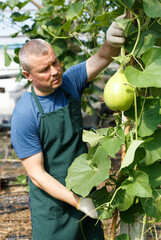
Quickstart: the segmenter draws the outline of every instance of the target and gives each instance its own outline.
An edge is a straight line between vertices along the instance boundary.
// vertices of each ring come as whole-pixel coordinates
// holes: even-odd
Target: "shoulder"
[[[64,76],[64,77],[73,76],[74,73],[74,76],[79,77],[81,76],[77,74],[80,73],[81,73],[85,76],[83,77],[87,77],[86,65],[86,61],[83,62],[75,65],[74,65],[65,71]]]
[[[19,100],[16,105],[13,111],[12,115],[18,114],[22,114],[28,116],[29,116],[29,110],[30,112],[33,108],[33,101],[32,96],[30,92],[26,91]]]
[[[86,60],[85,62],[75,65],[71,67],[68,70],[67,69],[63,75],[63,82],[62,87],[67,91],[74,97],[80,100],[83,91],[87,86],[87,77],[86,64]]]
[[[18,102],[13,112],[11,119],[11,142],[17,154],[17,155],[20,159],[26,157],[30,156],[36,153],[41,151],[41,146],[39,140],[39,125],[36,113],[33,106],[32,97],[30,93],[29,92],[25,92],[25,93]]]

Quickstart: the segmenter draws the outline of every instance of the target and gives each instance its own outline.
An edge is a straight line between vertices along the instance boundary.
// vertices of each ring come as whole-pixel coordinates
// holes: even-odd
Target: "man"
[[[97,53],[85,62],[74,66],[69,69],[63,74],[58,60],[52,47],[44,40],[36,39],[28,41],[21,49],[19,56],[24,75],[32,84],[24,94],[14,109],[11,121],[11,141],[17,154],[29,176],[32,224],[33,240],[77,240],[84,239],[91,240],[104,239],[103,232],[99,223],[96,224],[97,215],[92,200],[88,198],[83,199],[72,192],[67,190],[65,186],[65,180],[68,168],[76,157],[87,151],[86,144],[82,142],[82,132],[83,128],[80,103],[82,92],[90,81],[94,79],[98,74],[112,62],[112,56],[118,56],[121,47],[125,40],[123,31],[116,23],[112,23],[107,32],[107,39]],[[89,216],[82,221],[80,221],[84,214]]]

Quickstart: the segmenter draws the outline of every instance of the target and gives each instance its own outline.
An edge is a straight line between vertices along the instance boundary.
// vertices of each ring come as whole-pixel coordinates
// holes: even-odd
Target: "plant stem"
[[[144,69],[142,65],[134,55],[133,57],[137,63],[138,63],[142,70],[143,72],[144,70]]]
[[[137,123],[137,104],[136,93],[136,89],[134,92],[134,99],[135,113],[135,127],[136,137],[136,141],[138,139],[137,126],[138,128]]]
[[[114,215],[112,223],[112,227],[111,232],[110,240],[114,240],[115,238],[115,234],[117,219],[118,215],[118,211],[116,208]]]
[[[125,8],[129,10],[131,13],[131,9],[130,9],[120,0],[118,0],[124,7]]]
[[[143,225],[142,229],[141,240],[145,239],[144,238],[144,234],[146,222],[147,217],[146,214],[145,214],[143,218]]]
[[[71,35],[76,38],[76,39],[83,48],[84,46],[77,36],[73,34]],[[92,55],[89,51],[85,49],[85,51],[91,58]]]
[[[138,26],[138,33],[137,38],[135,44],[131,53],[132,57],[134,54],[134,52],[139,41],[141,28],[140,25],[140,21],[138,17],[136,17]]]

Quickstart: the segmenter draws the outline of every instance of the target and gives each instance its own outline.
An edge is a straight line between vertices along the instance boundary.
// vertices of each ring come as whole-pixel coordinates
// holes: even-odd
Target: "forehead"
[[[48,52],[46,54],[42,55],[31,55],[29,56],[29,60],[31,68],[42,68],[42,67],[52,63],[53,62],[57,59],[56,55],[52,47],[51,46],[48,48]]]

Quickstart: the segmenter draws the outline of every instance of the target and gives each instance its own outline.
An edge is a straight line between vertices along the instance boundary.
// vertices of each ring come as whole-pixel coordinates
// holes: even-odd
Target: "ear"
[[[25,77],[30,81],[32,82],[32,78],[30,74],[30,73],[24,70],[22,71],[24,72],[22,72]]]

